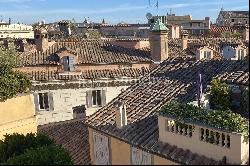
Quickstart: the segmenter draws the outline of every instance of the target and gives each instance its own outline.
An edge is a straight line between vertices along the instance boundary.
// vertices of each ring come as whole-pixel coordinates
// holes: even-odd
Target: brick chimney
[[[245,41],[249,41],[249,25],[248,24],[244,27],[243,34],[243,40]]]
[[[158,63],[163,61],[167,59],[168,57],[168,28],[161,22],[159,18],[158,18],[154,25],[152,26],[151,31],[149,37],[150,46],[151,54],[151,58],[154,62]]]
[[[183,50],[187,49],[188,43],[188,32],[184,30],[182,30],[181,35],[181,46]]]
[[[37,51],[44,52],[46,49],[47,51],[48,45],[48,35],[47,31],[43,28],[39,28],[41,29],[36,29],[35,32],[35,43]]]
[[[125,104],[119,101],[118,101],[114,103],[114,105],[116,108],[116,116],[115,121],[117,129],[118,128],[122,128],[122,127],[127,125],[127,119],[126,108]]]

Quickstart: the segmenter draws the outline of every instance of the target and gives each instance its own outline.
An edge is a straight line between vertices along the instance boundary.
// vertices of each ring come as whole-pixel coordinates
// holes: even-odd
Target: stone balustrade
[[[239,133],[231,133],[215,128],[199,124],[189,123],[176,121],[175,119],[160,115],[158,116],[159,136],[159,141],[167,143],[171,145],[175,145],[179,148],[188,149],[194,153],[198,153],[207,157],[210,157],[218,161],[222,161],[226,156],[226,162],[233,164],[243,164],[248,161],[249,157],[249,150],[248,143],[244,142],[243,134]]]

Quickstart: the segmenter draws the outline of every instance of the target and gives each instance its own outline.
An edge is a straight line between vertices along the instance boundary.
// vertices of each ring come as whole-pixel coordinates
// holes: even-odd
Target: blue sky
[[[43,20],[47,23],[65,19],[74,19],[78,22],[83,22],[85,17],[89,17],[91,21],[100,22],[104,18],[109,23],[117,23],[122,21],[132,23],[146,23],[146,13],[150,12],[154,15],[164,15],[172,9],[172,13],[179,15],[192,15],[193,19],[202,19],[209,15],[214,23],[222,4],[225,10],[249,10],[249,4],[248,0],[159,0],[159,9],[157,10],[155,6],[157,0],[151,0],[152,7],[149,7],[149,0],[0,0],[0,19],[7,21],[10,16],[14,22],[29,23],[37,22]]]

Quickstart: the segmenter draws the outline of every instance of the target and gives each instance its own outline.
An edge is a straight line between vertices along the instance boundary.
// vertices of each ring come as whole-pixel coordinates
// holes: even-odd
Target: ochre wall
[[[181,165],[179,164],[174,162],[163,158],[156,155],[154,155],[153,160],[154,165]]]
[[[112,137],[110,137],[111,139],[111,143],[112,165],[129,165],[131,164],[130,155],[131,157],[130,145],[126,143]]]
[[[131,145],[128,144],[113,137],[109,136],[110,142],[110,151],[111,165],[131,165]],[[152,154],[153,158],[153,165],[179,165],[179,164],[174,162]],[[90,128],[88,128],[89,132],[89,137],[90,151],[91,161],[92,165],[94,163],[93,146],[93,132],[94,130]],[[101,132],[100,134],[102,134]]]
[[[0,102],[0,138],[1,140],[6,133],[10,134],[15,132],[20,133],[26,134],[27,133],[33,132],[33,133],[37,131],[37,126],[36,122],[34,106],[33,99],[32,95],[23,95],[25,96],[21,96],[10,99],[4,102]]]
[[[89,137],[90,152],[91,164],[92,165],[94,165],[94,151],[93,146],[94,148],[93,143],[93,130],[92,129],[88,127]]]

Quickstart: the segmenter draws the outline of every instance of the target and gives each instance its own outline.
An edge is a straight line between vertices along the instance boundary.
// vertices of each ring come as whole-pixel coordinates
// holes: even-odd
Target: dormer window
[[[74,61],[74,57],[70,56],[64,56],[62,60],[62,64],[64,69],[64,71],[74,71],[75,67],[73,66],[75,65]]]
[[[204,59],[211,59],[211,51],[204,51]]]

